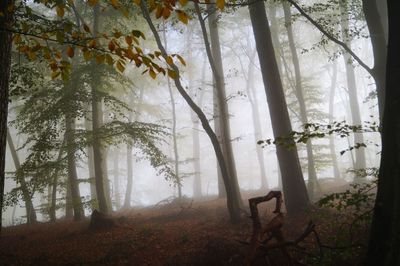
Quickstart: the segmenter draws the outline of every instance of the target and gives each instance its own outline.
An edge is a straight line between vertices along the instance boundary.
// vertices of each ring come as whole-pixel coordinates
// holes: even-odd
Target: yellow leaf
[[[96,56],[96,61],[98,64],[102,64],[105,60],[105,55],[101,54],[97,55]]]
[[[114,61],[112,57],[108,54],[106,54],[105,58],[107,62],[108,65],[112,66],[114,63]]]
[[[118,61],[116,65],[117,69],[122,73],[124,72],[125,68],[123,64],[122,65],[121,61]]]
[[[110,0],[111,5],[115,8],[118,8],[119,6],[119,1],[117,0]]]
[[[172,78],[172,79],[176,79],[178,76],[176,72],[170,69],[168,69],[167,72],[168,72],[168,76]]]
[[[87,50],[83,52],[84,59],[87,61],[91,59],[92,57],[92,52],[89,50]]]
[[[181,56],[177,54],[178,55],[176,55],[178,59],[181,63],[182,65],[186,66],[186,62],[185,61],[182,57],[183,56]]]
[[[21,42],[22,40],[21,35],[19,34],[15,34],[13,38],[14,43],[17,44]]]
[[[133,0],[133,1],[136,5],[140,6],[141,0]]]
[[[91,48],[95,48],[97,45],[96,41],[97,40],[93,39],[89,41],[88,46]]]
[[[61,73],[58,71],[54,71],[53,73],[52,71],[51,78],[53,79],[57,78]]]
[[[154,54],[157,58],[161,55],[161,52],[159,51],[155,51]]]
[[[173,65],[173,60],[171,56],[167,56],[166,60],[167,64],[172,65]]]
[[[98,0],[88,0],[88,4],[92,7],[94,7],[98,2]]]
[[[216,0],[216,6],[219,8],[217,9],[223,10],[225,5],[225,0]]]
[[[71,58],[74,57],[74,49],[70,46],[68,46],[66,50],[66,52],[67,56]]]
[[[62,17],[63,17],[65,13],[64,6],[60,5],[59,4],[56,8],[56,10],[57,16]]]
[[[156,13],[156,17],[157,19],[161,17],[163,13],[163,9],[164,9],[161,5],[157,5]]]
[[[178,18],[182,23],[187,24],[188,24],[188,19],[189,21],[187,14],[184,12],[180,10],[176,10]]]
[[[156,78],[156,74],[153,69],[151,69],[149,70],[149,74],[154,80]]]
[[[110,41],[108,45],[108,47],[111,52],[115,50],[115,46],[114,41]]]
[[[179,4],[180,3],[182,7],[186,5],[188,2],[188,0],[179,0]]]
[[[34,61],[35,61],[37,57],[35,52],[30,51],[27,53],[29,60]]]

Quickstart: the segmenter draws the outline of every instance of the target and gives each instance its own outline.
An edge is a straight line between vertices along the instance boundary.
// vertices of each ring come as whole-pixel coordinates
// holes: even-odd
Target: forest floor
[[[252,232],[252,221],[246,213],[241,223],[235,224],[230,223],[225,200],[215,198],[197,202],[187,199],[179,201],[166,202],[150,208],[122,210],[113,214],[110,228],[91,230],[89,217],[79,222],[61,220],[55,223],[38,223],[34,225],[22,225],[4,228],[0,240],[0,265],[243,265],[249,253],[249,243]],[[302,249],[287,248],[294,265],[356,265],[361,252],[334,246],[335,252],[325,250],[321,258],[320,245],[310,234],[301,243]],[[322,243],[328,241],[337,228],[332,227],[332,224],[339,224],[338,217],[334,212],[315,210],[308,213],[292,217],[285,217],[283,232],[286,239],[294,239],[301,235],[308,222],[312,219]],[[287,255],[283,255],[282,250],[274,249],[267,254],[259,251],[253,265],[290,265]],[[275,206],[275,200],[259,205],[259,212],[264,225],[274,216],[272,212]],[[264,192],[247,192],[244,197],[265,196]],[[326,215],[320,215],[323,211]]]

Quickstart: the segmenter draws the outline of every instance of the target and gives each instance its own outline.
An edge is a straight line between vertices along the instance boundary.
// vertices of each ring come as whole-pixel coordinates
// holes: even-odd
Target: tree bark
[[[94,164],[93,147],[89,145],[86,149],[87,157],[87,165],[89,173],[89,178],[90,190],[91,200],[95,202],[93,207],[91,208],[95,209],[98,207],[95,181]],[[88,117],[85,117],[85,122],[84,120],[85,128],[88,131],[92,130],[92,124]],[[88,105],[87,110],[88,114],[91,110],[88,109],[90,108]]]
[[[201,16],[199,9],[196,9],[199,19],[206,48],[208,60],[209,60],[213,75],[216,94],[218,105],[218,118],[219,125],[221,146],[227,166],[229,175],[232,183],[236,191],[235,200],[237,200],[239,205],[242,205],[239,186],[231,140],[229,111],[226,99],[226,94],[224,76],[222,59],[220,47],[218,27],[218,19],[215,2],[213,0],[207,7],[210,35],[210,42],[209,42],[203,18]]]
[[[232,184],[227,168],[224,157],[217,138],[210,125],[207,118],[200,108],[196,104],[188,94],[182,85],[180,79],[180,73],[178,67],[174,64],[171,65],[172,70],[176,73],[176,77],[173,79],[176,87],[181,95],[190,107],[198,116],[202,124],[203,128],[209,137],[212,143],[217,159],[219,163],[227,194],[227,206],[230,216],[231,222],[235,223],[240,221],[240,207],[237,200],[235,198],[236,193],[235,188]],[[162,54],[166,59],[167,53],[164,48],[161,41],[160,37],[152,21],[150,16],[146,5],[146,1],[141,1],[141,9],[143,13],[144,17],[150,28],[156,40],[158,47]],[[195,7],[198,9],[198,5]]]
[[[121,208],[121,204],[120,185],[119,166],[119,147],[116,147],[114,150],[113,161],[113,174],[114,178],[113,191],[115,203],[116,210],[120,209]]]
[[[343,56],[346,72],[347,83],[349,98],[350,107],[353,125],[361,125],[362,123],[359,104],[358,102],[357,89],[354,68],[352,64],[350,55],[344,51]],[[347,3],[345,2],[340,2],[341,14],[341,26],[342,38],[347,46],[351,49],[351,41],[348,35],[349,27],[349,21]],[[357,170],[366,168],[365,149],[362,147],[355,149],[355,162],[354,169]],[[364,143],[364,138],[362,133],[354,133],[354,144],[360,143]]]
[[[400,264],[400,255],[399,251],[400,245],[400,192],[400,133],[399,129],[400,125],[400,91],[399,87],[400,81],[400,35],[399,26],[400,2],[395,0],[388,0],[389,33],[387,70],[386,75],[387,76],[385,93],[386,99],[382,127],[382,153],[377,192],[367,254],[364,264],[370,266],[377,265],[388,266]]]
[[[80,198],[80,193],[77,172],[76,168],[75,147],[75,140],[74,142],[75,134],[75,123],[74,119],[68,114],[66,114],[65,119],[66,126],[66,130],[65,137],[66,135],[67,153],[68,175],[68,179],[71,196],[72,207],[74,211],[74,220],[77,221],[81,220],[83,218],[84,214],[81,197]]]
[[[298,101],[299,105],[300,115],[302,125],[308,124],[308,117],[307,110],[304,97],[304,93],[301,78],[301,73],[299,60],[296,48],[293,34],[293,30],[291,24],[291,14],[290,5],[286,2],[282,2],[283,8],[284,9],[285,23],[287,31],[289,46],[291,52],[293,65],[295,74],[295,95]],[[309,195],[311,200],[314,198],[314,193],[315,185],[317,181],[317,176],[315,167],[315,163],[311,139],[309,139],[306,144],[306,148],[308,165],[308,182],[307,186]],[[306,133],[309,130],[305,129]]]
[[[329,100],[329,124],[332,124],[334,121],[334,102],[335,94],[337,79],[337,66],[335,62],[333,65],[333,71],[331,79],[330,93]],[[334,178],[341,178],[341,177],[337,160],[336,152],[335,147],[335,139],[333,135],[329,135],[329,144],[332,163],[333,173]]]
[[[283,88],[278,69],[271,37],[268,20],[266,15],[264,2],[260,1],[249,1],[249,9],[260,65],[271,118],[274,136],[275,138],[282,137],[288,137],[292,131],[287,107],[283,91]],[[288,213],[292,214],[309,208],[309,200],[299,161],[296,146],[292,139],[286,143],[294,147],[290,150],[280,145],[276,145],[277,154],[282,175],[282,180],[283,190],[285,197],[285,202]]]
[[[25,203],[27,222],[28,224],[35,223],[37,220],[36,212],[33,205],[32,201],[32,197],[28,189],[24,176],[21,176],[21,173],[19,173],[20,167],[21,167],[19,157],[16,150],[11,136],[9,130],[7,130],[7,140],[9,147],[11,155],[13,159],[16,171],[17,181],[17,183],[19,183],[22,193],[23,199]]]
[[[4,190],[5,178],[5,162],[7,125],[9,86],[11,63],[11,58],[12,36],[11,32],[4,30],[11,28],[14,20],[14,13],[8,11],[7,7],[14,4],[14,0],[5,0],[0,2],[0,10],[3,14],[0,18],[0,63],[1,67],[0,76],[0,232],[1,234],[2,222],[2,214]]]

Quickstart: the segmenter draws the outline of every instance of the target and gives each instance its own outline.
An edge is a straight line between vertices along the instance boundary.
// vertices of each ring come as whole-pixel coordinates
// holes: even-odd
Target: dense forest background
[[[19,1],[5,0],[0,5],[0,105],[1,111],[0,124],[2,225],[7,226],[64,220],[82,221],[91,214],[106,221],[119,213],[167,204],[177,204],[183,211],[197,204],[217,199],[225,204],[223,213],[233,225],[242,224],[250,214],[253,225],[252,237],[247,244],[251,251],[244,256],[247,263],[255,262],[263,234],[258,235],[254,201],[247,207],[245,199],[268,195],[260,201],[276,198],[279,203],[283,192],[283,210],[277,205],[275,210],[280,226],[293,220],[284,221],[281,212],[291,218],[305,215],[311,220],[299,242],[323,225],[340,221],[342,233],[350,232],[350,237],[336,236],[333,244],[316,243],[320,250],[327,249],[333,256],[353,257],[357,263],[391,265],[398,263],[397,215],[398,138],[397,134],[398,90],[398,53],[394,48],[399,40],[392,28],[399,5],[393,1],[372,0],[280,1],[207,1],[167,0],[59,1],[45,0]],[[285,247],[293,245],[282,240],[273,228],[264,231]],[[284,257],[299,261],[316,262],[285,253]]]

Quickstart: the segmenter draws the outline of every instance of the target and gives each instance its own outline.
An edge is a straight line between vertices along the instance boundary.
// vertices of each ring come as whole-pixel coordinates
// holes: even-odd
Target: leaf
[[[166,60],[167,64],[172,65],[173,65],[173,60],[171,56],[167,56]]]
[[[178,76],[176,72],[170,69],[168,69],[167,72],[168,72],[168,76],[172,78],[172,79],[176,79]]]
[[[96,55],[96,63],[101,64],[105,61],[105,55],[103,54],[98,54],[100,55]]]
[[[186,66],[186,63],[182,56],[181,56],[177,54],[176,55],[176,56],[181,63],[182,65]]]
[[[111,52],[115,50],[115,44],[113,40],[111,40],[108,45],[108,48]]]
[[[218,9],[223,10],[225,5],[225,0],[216,0],[216,5]]]
[[[84,23],[83,28],[86,32],[91,33],[89,26],[86,24],[85,25]]]
[[[61,73],[58,71],[54,71],[56,72],[52,72],[51,77],[53,80],[57,78]]]
[[[115,8],[117,9],[119,6],[119,1],[117,0],[110,0],[111,5]]]
[[[97,43],[95,39],[93,39],[89,41],[88,46],[88,47],[93,48],[95,48],[97,45]]]
[[[165,7],[163,10],[162,15],[164,19],[166,19],[170,16],[171,12],[169,8]]]
[[[29,60],[34,61],[37,59],[36,53],[31,51],[30,50],[27,54],[27,55],[29,59]]]
[[[133,1],[136,5],[140,6],[141,0],[133,0]]]
[[[67,56],[71,58],[74,57],[74,49],[70,46],[68,46],[66,50],[66,52]]]
[[[64,7],[63,5],[58,5],[56,8],[56,10],[57,16],[62,17],[64,17],[65,12]]]
[[[157,5],[156,13],[156,17],[157,19],[161,17],[163,13],[163,9],[164,9],[161,5]]]
[[[106,60],[108,65],[112,66],[114,63],[114,61],[112,57],[110,56],[112,55],[106,54],[105,58]]]
[[[116,65],[117,69],[122,73],[124,72],[125,68],[125,67],[122,63],[121,61],[118,61]]]
[[[132,37],[130,36],[125,36],[125,40],[128,45],[131,45],[133,40],[132,41]]]
[[[157,76],[153,69],[150,69],[149,72],[149,76],[150,74],[151,78],[156,79],[156,75]]]
[[[94,7],[98,2],[98,0],[88,0],[88,2],[89,6]]]
[[[182,7],[186,5],[188,2],[188,0],[179,0],[179,2]]]
[[[182,23],[187,24],[188,24],[189,19],[186,13],[180,10],[176,10],[178,18]]]
[[[87,50],[83,52],[84,59],[87,61],[89,61],[90,60],[92,56],[92,52],[89,50]]]
[[[13,38],[14,43],[17,44],[21,42],[22,40],[21,35],[19,34],[15,34]]]

